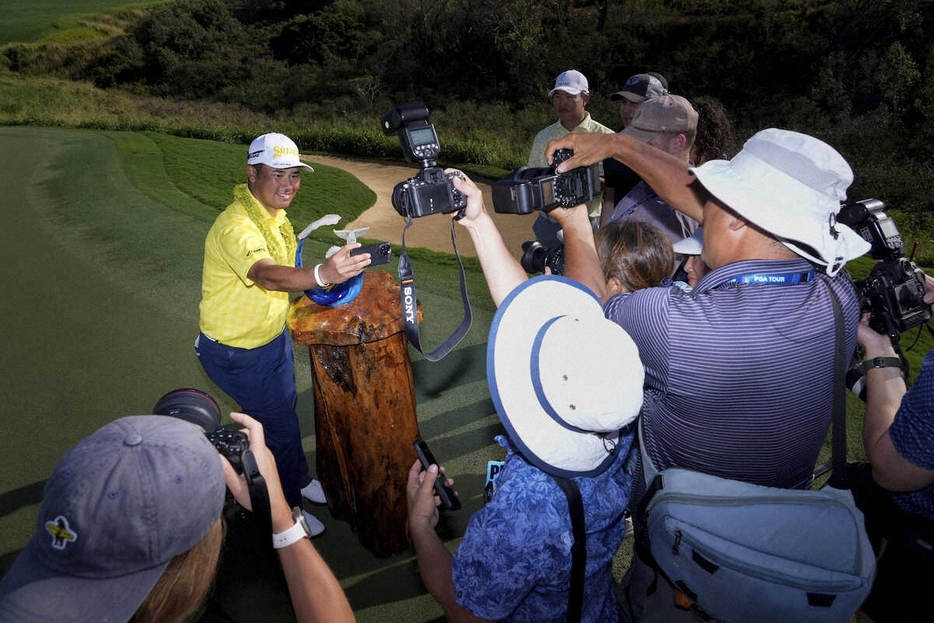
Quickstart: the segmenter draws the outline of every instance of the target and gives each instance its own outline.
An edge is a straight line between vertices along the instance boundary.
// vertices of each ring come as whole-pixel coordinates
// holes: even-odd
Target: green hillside
[[[154,5],[167,0],[151,0],[145,3],[134,3],[116,2],[112,0],[6,0],[0,4],[0,44],[15,42],[22,43],[29,43],[45,39],[51,41],[78,41],[102,37],[115,32],[110,25],[111,21],[107,16],[121,9]]]

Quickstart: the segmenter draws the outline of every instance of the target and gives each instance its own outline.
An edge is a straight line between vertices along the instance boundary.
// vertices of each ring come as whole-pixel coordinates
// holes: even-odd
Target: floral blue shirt
[[[921,371],[915,382],[904,397],[889,432],[893,445],[900,455],[913,464],[926,470],[934,470],[934,348],[925,355]],[[911,492],[894,494],[893,498],[902,509],[934,520],[934,483],[923,489]]]
[[[525,461],[506,438],[498,437],[497,441],[507,449],[505,464],[495,483],[495,491],[489,503],[470,518],[466,533],[454,555],[453,578],[457,602],[478,617],[499,621],[541,623],[566,621],[570,579],[573,535],[566,496],[552,477]],[[587,559],[582,621],[586,623],[615,623],[618,617],[612,570],[612,560],[622,541],[625,528],[623,513],[628,503],[633,475],[624,469],[633,438],[630,434],[622,437],[617,458],[603,474],[593,478],[575,478],[583,501],[587,539]]]

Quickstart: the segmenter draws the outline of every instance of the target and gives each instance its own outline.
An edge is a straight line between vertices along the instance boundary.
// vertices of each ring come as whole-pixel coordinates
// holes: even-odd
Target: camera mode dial
[[[559,164],[569,159],[573,156],[573,150],[569,148],[563,148],[555,151],[553,154],[552,166],[555,167]]]

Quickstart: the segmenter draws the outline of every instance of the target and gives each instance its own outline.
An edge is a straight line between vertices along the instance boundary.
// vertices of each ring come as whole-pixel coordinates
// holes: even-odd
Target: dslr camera
[[[244,475],[248,485],[253,512],[252,519],[261,538],[267,539],[272,530],[269,498],[264,477],[260,473],[255,457],[249,447],[249,439],[242,431],[234,428],[221,427],[221,412],[218,404],[208,393],[192,388],[180,388],[167,393],[158,400],[152,411],[156,415],[176,417],[199,426],[221,455],[227,458],[237,473]],[[227,490],[223,513],[229,527],[249,521],[251,515],[237,502],[232,493]]]
[[[932,310],[923,300],[925,289],[925,274],[914,262],[904,256],[904,244],[893,220],[884,213],[884,203],[875,199],[867,199],[842,206],[836,220],[850,227],[871,244],[870,256],[879,261],[873,268],[867,278],[853,281],[860,298],[863,311],[870,311],[869,326],[877,332],[893,336],[926,322],[931,318]]]
[[[523,254],[520,260],[521,265],[527,273],[545,273],[545,267],[550,268],[551,274],[558,275],[562,275],[564,270],[564,258],[563,245],[559,243],[555,246],[547,247],[537,240],[533,241],[527,241],[522,243]]]
[[[446,174],[443,168],[437,166],[436,159],[440,152],[440,144],[433,125],[428,122],[429,110],[424,104],[411,104],[395,108],[382,116],[381,126],[386,135],[397,134],[407,158],[421,167],[415,176],[395,186],[392,195],[392,205],[401,216],[408,218],[416,218],[437,213],[448,213],[461,210],[467,206],[466,197],[455,188],[451,180],[452,175]]]
[[[547,210],[557,207],[569,208],[579,204],[588,202],[600,194],[601,188],[599,164],[576,168],[561,174],[556,173],[555,169],[561,163],[573,156],[573,149],[558,149],[553,155],[553,164],[549,167],[538,168],[532,167],[518,167],[509,175],[493,183],[492,188],[492,195],[495,212],[505,214],[528,214],[535,210]]]

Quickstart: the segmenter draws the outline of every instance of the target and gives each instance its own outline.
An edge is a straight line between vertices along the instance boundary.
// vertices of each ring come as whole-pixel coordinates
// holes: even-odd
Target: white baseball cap
[[[676,253],[684,255],[690,255],[697,256],[701,254],[703,246],[703,227],[698,227],[692,236],[681,240],[673,244],[673,249]]]
[[[255,138],[250,145],[247,158],[247,165],[264,165],[277,169],[299,167],[314,171],[311,166],[301,161],[298,147],[291,139],[281,133],[268,133]]]
[[[559,74],[556,80],[554,88],[549,93],[549,98],[558,90],[574,95],[582,93],[589,95],[589,84],[587,79],[581,72],[572,69]]]

